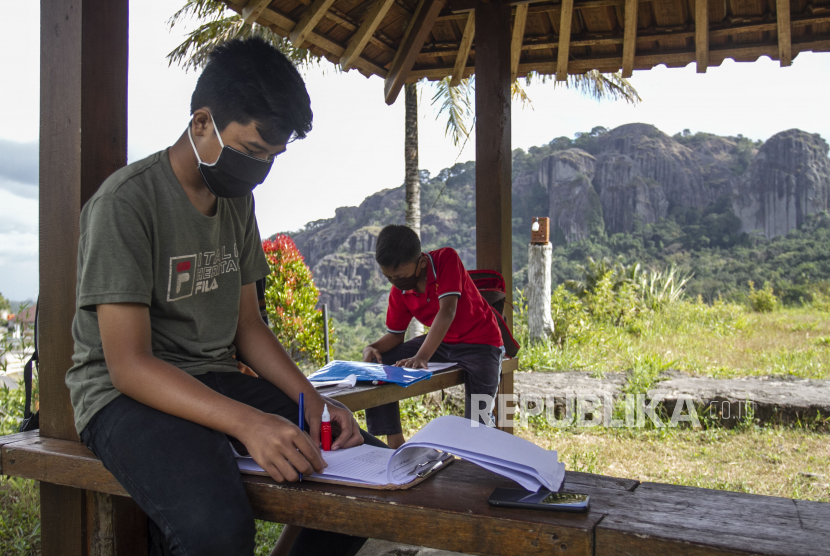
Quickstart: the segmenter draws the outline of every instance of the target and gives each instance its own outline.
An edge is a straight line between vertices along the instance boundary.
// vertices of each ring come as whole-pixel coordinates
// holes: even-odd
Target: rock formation
[[[587,238],[603,229],[603,217],[600,199],[591,182],[594,176],[596,159],[588,153],[579,149],[571,149],[550,155],[540,165],[539,178],[542,183],[547,185],[550,202],[550,210],[552,241],[561,244],[563,238],[568,243]]]
[[[759,150],[746,173],[735,187],[733,201],[733,210],[741,218],[743,231],[749,233],[760,233],[767,238],[783,235],[801,226],[807,215],[827,209],[830,198],[830,160],[827,156],[829,146],[820,136],[794,129],[779,133],[770,138]]]

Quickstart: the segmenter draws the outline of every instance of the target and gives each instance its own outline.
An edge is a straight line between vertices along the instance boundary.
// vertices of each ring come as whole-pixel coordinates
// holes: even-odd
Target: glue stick
[[[325,451],[331,451],[332,436],[332,432],[330,420],[330,415],[327,409],[327,404],[326,404],[322,415],[321,432],[322,449]]]

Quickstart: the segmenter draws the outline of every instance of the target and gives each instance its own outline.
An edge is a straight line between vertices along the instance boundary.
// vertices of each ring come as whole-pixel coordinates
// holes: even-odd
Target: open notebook
[[[480,425],[461,417],[445,416],[433,420],[396,451],[364,445],[334,452],[323,452],[323,456],[328,465],[323,472],[303,479],[376,488],[408,488],[452,462],[451,454],[469,461],[493,472],[514,480],[527,490],[536,491],[543,487],[552,491],[558,491],[564,478],[564,465],[557,461],[557,452],[546,450],[528,441],[498,430]],[[245,473],[268,475],[251,457],[239,457],[238,461],[240,470]]]

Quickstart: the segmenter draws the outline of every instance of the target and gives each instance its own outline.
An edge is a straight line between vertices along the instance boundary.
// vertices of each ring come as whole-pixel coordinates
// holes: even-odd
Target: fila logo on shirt
[[[220,287],[216,277],[226,273],[238,272],[238,252],[236,243],[233,244],[233,253],[227,252],[225,245],[215,251],[200,252],[192,255],[176,256],[170,258],[169,270],[170,274],[169,279],[167,301],[175,301],[196,295],[210,292]]]

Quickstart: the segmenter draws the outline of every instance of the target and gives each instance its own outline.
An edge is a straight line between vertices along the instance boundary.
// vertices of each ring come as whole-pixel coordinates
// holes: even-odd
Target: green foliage
[[[663,271],[657,270],[646,270],[639,275],[639,291],[643,301],[648,308],[655,310],[676,302],[684,295],[686,286],[693,275],[685,274],[678,270],[677,265],[673,263]]]
[[[30,556],[34,554],[40,554],[40,520],[39,489],[36,481],[7,477],[2,477],[0,481],[0,554],[7,556]]]
[[[263,246],[271,271],[267,278],[265,292],[267,311],[271,328],[280,342],[294,361],[307,367],[319,367],[325,363],[325,355],[322,312],[315,308],[320,295],[314,283],[311,273],[294,243],[288,236],[278,235],[275,239],[263,241]],[[335,343],[333,323],[329,321],[330,346]]]
[[[255,556],[269,556],[282,532],[284,525],[265,521],[256,520],[256,534],[255,541],[256,547],[255,552]]]
[[[10,311],[11,307],[9,300],[7,299],[0,293],[0,312],[5,311]]]
[[[210,53],[215,47],[229,40],[236,38],[260,37],[268,41],[299,67],[304,68],[315,67],[320,61],[320,57],[305,49],[294,47],[288,39],[279,36],[268,28],[257,24],[243,25],[242,17],[228,8],[225,3],[215,0],[188,0],[168,21],[170,29],[182,23],[187,19],[194,18],[201,23],[196,29],[189,33],[185,40],[166,56],[170,65],[177,64],[187,70],[201,68],[206,64]]]
[[[749,281],[748,284],[750,290],[748,296],[750,306],[754,311],[763,313],[768,312],[772,312],[778,304],[778,299],[775,295],[769,282],[766,282],[761,290],[755,290],[753,281]]]

